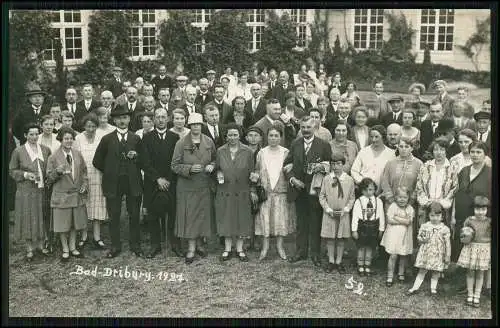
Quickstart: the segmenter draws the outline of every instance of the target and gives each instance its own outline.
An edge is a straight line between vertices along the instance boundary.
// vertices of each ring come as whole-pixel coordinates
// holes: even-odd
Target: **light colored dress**
[[[332,184],[335,174],[332,172],[324,177],[319,198],[319,202],[323,209],[322,227],[321,232],[321,237],[326,238],[351,238],[350,212],[355,202],[355,187],[353,179],[343,171],[338,180],[338,185],[334,187]],[[339,218],[335,218],[324,212],[329,208],[336,210],[344,210],[344,214]],[[339,185],[342,189],[342,195],[339,194],[340,190]]]
[[[425,243],[421,243],[417,255],[415,262],[415,267],[435,271],[441,272],[448,268],[445,262],[446,259],[450,260],[451,252],[451,243],[450,239],[451,235],[450,229],[442,222],[436,225],[432,224],[430,221],[425,223],[420,227],[417,239],[421,242],[423,240],[429,240]]]
[[[259,174],[260,178],[260,183],[267,194],[267,199],[262,203],[255,220],[255,235],[266,236],[264,237],[275,236],[285,236],[294,232],[296,225],[296,213],[295,204],[287,201],[287,182],[282,170],[284,161],[288,154],[289,150],[281,146],[278,147],[278,151],[272,151],[268,145],[257,153],[256,170]]]
[[[471,243],[464,245],[458,258],[457,265],[464,268],[474,270],[481,270],[485,271],[491,269],[491,218],[487,217],[481,220],[473,216],[466,219],[464,223],[464,227],[470,227],[474,229],[475,233],[474,238]]]
[[[386,218],[388,223],[380,244],[385,247],[387,253],[404,256],[412,254],[413,248],[413,232],[412,223],[415,217],[415,212],[412,206],[408,204],[406,208],[400,208],[396,203],[392,203],[387,210],[387,216]],[[396,215],[410,220],[410,225],[396,224],[391,224],[390,221]]]
[[[97,148],[103,135],[95,135],[93,142],[90,142],[85,135],[85,133],[80,133],[75,138],[74,149],[80,151],[84,159],[87,169],[89,188],[88,199],[86,204],[88,219],[91,220],[97,220],[102,221],[108,219],[108,215],[106,205],[106,200],[103,194],[102,187],[102,172],[96,169],[92,163]]]
[[[380,183],[384,169],[387,163],[392,160],[396,158],[394,150],[384,146],[384,150],[377,155],[376,155],[371,146],[367,146],[359,151],[356,158],[353,163],[351,169],[351,174],[356,184],[360,183],[362,179],[367,177],[372,179],[378,187]]]

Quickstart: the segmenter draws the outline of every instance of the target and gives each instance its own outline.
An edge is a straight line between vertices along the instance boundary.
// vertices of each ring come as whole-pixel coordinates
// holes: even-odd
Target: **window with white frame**
[[[354,20],[354,39],[353,37],[354,48],[359,49],[381,49],[383,45],[383,31],[384,9],[355,9]]]
[[[297,38],[297,46],[302,48],[307,46],[307,38],[309,26],[307,22],[307,9],[292,9],[290,13],[290,17],[292,21],[297,24],[296,28]]]
[[[215,11],[214,9],[192,9],[192,26],[200,29],[203,35],[206,28],[209,24],[212,16]],[[205,52],[205,41],[203,37],[201,42],[195,44],[196,50],[197,53],[201,53]]]
[[[265,26],[265,9],[252,9],[248,11],[247,24],[250,34],[250,39],[248,43],[248,50],[252,52],[261,49],[262,43],[262,38]]]
[[[454,9],[441,9],[437,10],[433,9],[421,9],[421,16],[420,39],[420,49],[425,51],[425,46],[428,45],[430,50],[447,51],[451,51],[453,48],[454,24]]]
[[[129,34],[131,43],[131,51],[130,56],[134,59],[145,57],[151,58],[155,56],[157,48],[156,41],[156,15],[155,10],[132,10],[133,25],[130,30]]]
[[[73,61],[79,61],[83,59],[83,50],[82,31],[83,25],[80,10],[53,10],[48,12],[50,15],[51,25],[54,30],[53,38],[43,53],[44,60],[51,61],[55,61],[56,54],[55,51],[55,42],[61,42],[62,39],[62,53],[64,62],[67,63]]]

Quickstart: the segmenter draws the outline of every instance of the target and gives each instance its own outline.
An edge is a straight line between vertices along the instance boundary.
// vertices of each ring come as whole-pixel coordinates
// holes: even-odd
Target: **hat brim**
[[[116,112],[114,113],[110,113],[110,117],[115,117],[127,115],[128,116],[132,116],[132,113],[128,112]]]
[[[388,103],[397,102],[401,102],[405,101],[401,98],[394,98],[390,99],[387,101]]]
[[[32,92],[27,92],[26,91],[25,96],[28,97],[35,95],[39,95],[46,96],[47,94],[46,92],[42,91],[34,91]]]

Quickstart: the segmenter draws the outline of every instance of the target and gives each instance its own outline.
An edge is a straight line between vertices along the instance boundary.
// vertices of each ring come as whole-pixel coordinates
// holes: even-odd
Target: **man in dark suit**
[[[289,192],[289,201],[295,201],[297,216],[297,226],[296,253],[289,261],[293,263],[302,260],[306,260],[308,256],[309,244],[311,249],[311,257],[315,266],[321,266],[320,256],[322,207],[319,205],[318,195],[312,195],[310,191],[312,179],[315,173],[329,173],[329,164],[332,157],[332,151],[330,145],[325,141],[314,136],[314,121],[308,116],[304,116],[300,122],[300,127],[303,137],[299,138],[292,143],[289,154],[284,161],[286,176],[292,188]],[[287,164],[293,164],[291,170],[287,169]]]
[[[448,160],[455,155],[461,152],[461,150],[456,139],[456,132],[454,128],[454,122],[449,119],[445,119],[440,122],[436,131],[436,136],[444,136],[449,143],[446,149],[446,157]]]
[[[180,106],[177,107],[180,108],[184,110],[186,114],[186,122],[189,116],[189,115],[196,112],[197,113],[201,113],[202,109],[201,107],[196,105],[195,100],[197,95],[197,91],[195,87],[188,85],[185,89],[185,94],[186,94],[184,103]]]
[[[337,124],[338,116],[338,108],[341,96],[340,92],[338,88],[332,88],[329,93],[329,98],[330,102],[326,109],[325,122],[324,126],[329,130],[333,138],[335,128]]]
[[[436,97],[433,101],[434,102],[440,102],[442,106],[443,112],[443,117],[446,118],[451,118],[453,114],[452,112],[453,106],[455,99],[448,94],[447,89],[447,83],[443,80],[438,80],[433,83],[433,85],[434,89],[438,91],[438,95]]]
[[[114,258],[121,252],[120,227],[122,196],[126,195],[127,212],[129,216],[130,249],[138,258],[143,256],[140,244],[140,235],[139,214],[142,195],[142,180],[140,160],[141,154],[141,138],[128,129],[131,118],[131,114],[126,107],[116,107],[111,113],[117,128],[115,132],[105,135],[100,141],[93,159],[93,164],[102,174],[102,188],[107,204],[107,210],[110,216],[110,222],[111,250],[106,254],[106,258]]]
[[[283,108],[285,105],[285,95],[290,91],[294,91],[295,89],[292,82],[291,84],[289,81],[289,76],[287,72],[286,71],[282,71],[279,76],[279,83],[272,90],[272,98],[280,100],[280,104]]]
[[[155,129],[150,133],[145,134],[142,141],[143,157],[144,182],[144,202],[145,206],[148,210],[147,220],[151,238],[151,249],[147,256],[149,258],[153,258],[161,252],[161,232],[166,232],[167,238],[170,243],[172,251],[178,256],[182,256],[180,249],[180,240],[174,235],[175,219],[175,201],[176,177],[171,168],[171,162],[176,142],[179,140],[178,134],[167,130],[168,115],[166,110],[162,108],[157,108],[154,112]],[[165,206],[159,206],[160,196],[161,192],[166,193],[165,196],[167,198]],[[169,215],[166,223],[165,221],[165,214]]]
[[[422,101],[414,103],[413,102],[411,110],[413,110],[416,114],[416,118],[414,122],[413,121],[413,126],[419,129],[420,129],[422,122],[423,122],[430,119],[430,113],[429,115],[430,107],[430,102],[426,101]]]
[[[83,85],[82,93],[83,99],[76,103],[76,110],[74,115],[74,119],[75,125],[74,123],[75,130],[79,131],[83,131],[83,126],[81,126],[80,122],[83,117],[89,113],[102,106],[98,100],[94,99],[93,100],[94,92],[93,88],[91,84],[87,83]]]
[[[475,125],[473,126],[475,131],[477,132],[478,141],[481,141],[486,143],[488,150],[486,155],[491,157],[491,113],[486,111],[480,111],[474,115]]]
[[[219,124],[219,120],[220,118],[218,108],[212,104],[208,104],[208,105],[204,107],[204,117],[207,124],[202,126],[202,133],[208,136],[213,140],[216,147],[217,148],[221,147],[225,142],[225,138],[226,130],[224,126]]]
[[[214,92],[214,88],[218,83],[216,79],[216,72],[213,70],[209,70],[206,72],[208,84],[208,90],[212,93]]]
[[[251,125],[255,124],[259,120],[266,115],[266,107],[267,101],[264,99],[262,97],[260,84],[256,83],[251,86],[250,90],[252,94],[252,99],[246,102],[245,107],[245,111],[249,114],[250,120],[249,124]]]
[[[347,88],[346,84],[341,82],[341,73],[339,72],[335,72],[333,75],[333,79],[332,84],[329,86],[328,90],[328,94],[330,94],[331,90],[335,88],[339,90],[340,94],[344,94],[346,92]]]
[[[116,106],[122,108],[122,112],[130,112],[130,125],[129,127],[130,131],[134,132],[142,128],[142,125],[139,118],[141,113],[144,112],[144,107],[139,103],[137,99],[138,95],[138,90],[134,87],[129,87],[127,90],[127,103],[121,106]]]
[[[21,107],[18,112],[13,121],[12,127],[12,131],[15,138],[19,140],[20,144],[24,144],[26,141],[24,134],[24,126],[28,123],[34,122],[38,123],[42,116],[50,113],[50,108],[44,104],[45,97],[47,96],[47,93],[41,90],[39,86],[34,86],[27,90],[25,94],[28,99],[29,105]]]
[[[269,79],[268,84],[269,86],[268,91],[270,92],[269,96],[270,98],[273,89],[279,84],[277,78],[277,73],[275,69],[271,69],[269,72]]]
[[[218,108],[219,112],[219,117],[221,122],[227,122],[233,110],[231,105],[227,104],[223,99],[225,94],[225,90],[223,86],[221,84],[217,84],[214,89],[214,99],[213,101],[208,103],[206,106],[210,105],[214,105]]]
[[[387,128],[386,134],[386,138],[387,142],[386,141],[386,146],[394,150],[397,150],[397,147],[400,141],[402,133],[401,132],[401,127],[399,124],[395,123],[391,123]]]
[[[366,99],[365,104],[368,109],[369,119],[378,120],[390,111],[387,97],[383,94],[384,88],[382,81],[377,81],[374,85],[374,93],[369,94]]]
[[[167,74],[166,66],[164,65],[160,65],[159,68],[158,75],[153,78],[151,82],[154,88],[154,95],[157,96],[160,90],[164,88],[170,89],[173,88],[173,79],[169,76]]]
[[[403,99],[401,96],[397,95],[392,97],[388,100],[389,106],[390,104],[391,111],[383,115],[381,121],[382,125],[386,128],[391,124],[394,123],[398,123],[396,124],[402,125],[402,119]]]
[[[122,81],[123,83],[122,72],[123,70],[119,67],[114,67],[112,71],[113,77],[108,83],[107,90],[109,90],[114,94],[112,95],[116,98],[123,92],[122,89]]]
[[[199,81],[199,92],[195,99],[194,104],[195,102],[195,106],[201,110],[205,107],[205,105],[212,101],[213,101],[213,96],[211,92],[209,90],[209,83],[208,79],[202,77]]]
[[[420,127],[420,147],[419,158],[424,161],[429,159],[433,156],[427,152],[429,146],[432,142],[438,135],[437,130],[439,126],[443,120],[443,112],[441,103],[437,102],[431,104],[429,113],[430,115],[430,119],[423,121]]]
[[[297,133],[295,129],[292,121],[290,117],[285,117],[282,112],[282,109],[280,105],[279,100],[275,99],[270,99],[266,105],[267,114],[253,125],[257,127],[263,132],[262,147],[268,146],[267,138],[267,134],[269,129],[277,122],[279,122],[284,125],[283,138],[282,136],[280,145],[284,147],[289,147],[289,146],[295,138]],[[287,120],[285,122],[283,118]]]

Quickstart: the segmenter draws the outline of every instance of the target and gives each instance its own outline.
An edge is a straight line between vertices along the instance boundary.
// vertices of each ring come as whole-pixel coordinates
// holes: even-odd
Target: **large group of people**
[[[219,78],[213,69],[197,81],[180,74],[173,79],[162,64],[157,75],[149,81],[139,76],[133,83],[123,77],[121,68],[116,67],[99,100],[95,99],[92,84],[81,86],[82,99],[78,101],[77,88],[66,89],[66,103],[47,106],[44,101],[47,94],[38,87],[26,91],[27,104],[16,113],[12,125],[9,171],[17,189],[15,196],[15,239],[27,243],[26,259],[31,262],[37,250],[50,257],[50,236],[59,233],[63,261],[82,256],[88,239],[110,259],[122,252],[120,220],[124,195],[129,219],[128,245],[135,256],[152,258],[161,253],[162,234],[167,237],[171,250],[188,264],[207,255],[206,240],[217,234],[221,249],[220,260],[227,261],[234,257],[244,262],[249,261],[247,252],[252,249],[260,250],[259,261],[267,257],[271,238],[275,237],[279,257],[292,263],[310,258],[315,266],[322,267],[328,272],[345,272],[344,257],[346,244],[351,237],[357,246],[356,263],[358,275],[373,275],[373,259],[382,256],[387,264],[386,286],[391,287],[397,270],[397,281],[406,281],[411,265],[419,269],[409,295],[418,292],[427,272],[431,270],[431,294],[436,294],[438,281],[449,266],[464,270],[468,305],[478,306],[485,277],[487,290],[491,287],[490,256],[491,220],[489,216],[491,195],[491,112],[489,99],[476,109],[467,101],[467,88],[459,88],[457,100],[448,95],[446,81],[436,80],[432,86],[438,91],[431,103],[423,99],[426,87],[416,82],[409,87],[409,95],[386,97],[382,80],[373,83],[373,92],[366,96],[359,95],[355,82],[343,82],[338,71],[329,77],[322,64],[317,72],[303,68],[291,78],[287,72],[235,73],[229,67]],[[150,248],[146,255],[141,245],[141,216],[150,234]],[[296,232],[294,255],[289,256],[282,238]],[[110,245],[104,242],[101,233],[101,223],[109,220]],[[328,263],[322,263],[321,238],[326,239]],[[92,225],[92,237],[88,236],[88,222]]]

